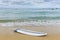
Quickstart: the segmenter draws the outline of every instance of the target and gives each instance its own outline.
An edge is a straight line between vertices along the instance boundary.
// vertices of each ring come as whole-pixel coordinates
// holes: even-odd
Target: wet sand
[[[36,26],[38,27],[32,26],[27,26],[15,27],[0,27],[0,40],[60,40],[60,26],[59,25],[57,26],[58,25],[54,26],[49,25],[47,26]],[[15,33],[13,30],[16,28],[20,28],[32,30],[37,31],[42,31],[48,33],[48,35],[43,37],[37,37],[26,35],[22,35],[24,34]]]

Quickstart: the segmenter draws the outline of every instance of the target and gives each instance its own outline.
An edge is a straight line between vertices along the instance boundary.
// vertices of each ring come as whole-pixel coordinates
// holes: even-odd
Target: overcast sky
[[[26,7],[31,8],[41,8],[54,7],[60,7],[60,0],[0,0],[0,7],[10,7],[15,8],[13,7],[20,8],[28,8]]]

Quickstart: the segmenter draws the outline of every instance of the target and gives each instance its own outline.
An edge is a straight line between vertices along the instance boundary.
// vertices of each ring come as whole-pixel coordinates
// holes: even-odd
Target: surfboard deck
[[[29,30],[21,29],[17,29],[13,31],[16,32],[28,35],[35,36],[46,36],[48,34],[43,32],[38,32]]]

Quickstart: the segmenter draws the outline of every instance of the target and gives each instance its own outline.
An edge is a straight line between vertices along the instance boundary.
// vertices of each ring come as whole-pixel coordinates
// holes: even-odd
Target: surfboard
[[[38,32],[29,30],[21,29],[17,29],[13,31],[16,32],[28,35],[35,36],[46,36],[48,34],[43,32]]]

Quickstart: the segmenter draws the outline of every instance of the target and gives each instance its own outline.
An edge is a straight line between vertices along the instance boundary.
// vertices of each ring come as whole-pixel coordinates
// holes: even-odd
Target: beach
[[[60,40],[60,10],[58,11],[54,10],[52,11],[53,10],[46,11],[48,10],[44,11],[42,10],[41,12],[41,9],[19,9],[7,8],[3,9],[5,8],[2,9],[1,7],[0,12],[0,40]],[[29,30],[41,32],[45,32],[49,35],[42,37],[37,37],[26,35],[20,34],[13,31],[17,28]]]
[[[51,0],[0,0],[0,40],[60,40],[60,4],[59,0],[56,1],[56,0],[51,1],[53,0],[49,1]],[[26,35],[19,33],[13,31],[17,28],[24,29],[33,31],[42,32],[43,32],[47,33],[47,36],[38,37]]]
[[[0,27],[0,40],[60,40],[60,29],[59,25],[52,25],[54,26],[50,25],[43,26],[45,25],[43,25],[35,27],[36,26],[27,25],[29,26],[23,26],[11,27]],[[26,29],[35,31],[44,32],[48,33],[48,35],[43,37],[38,37],[32,36],[21,34],[20,34],[13,31],[17,28]]]

